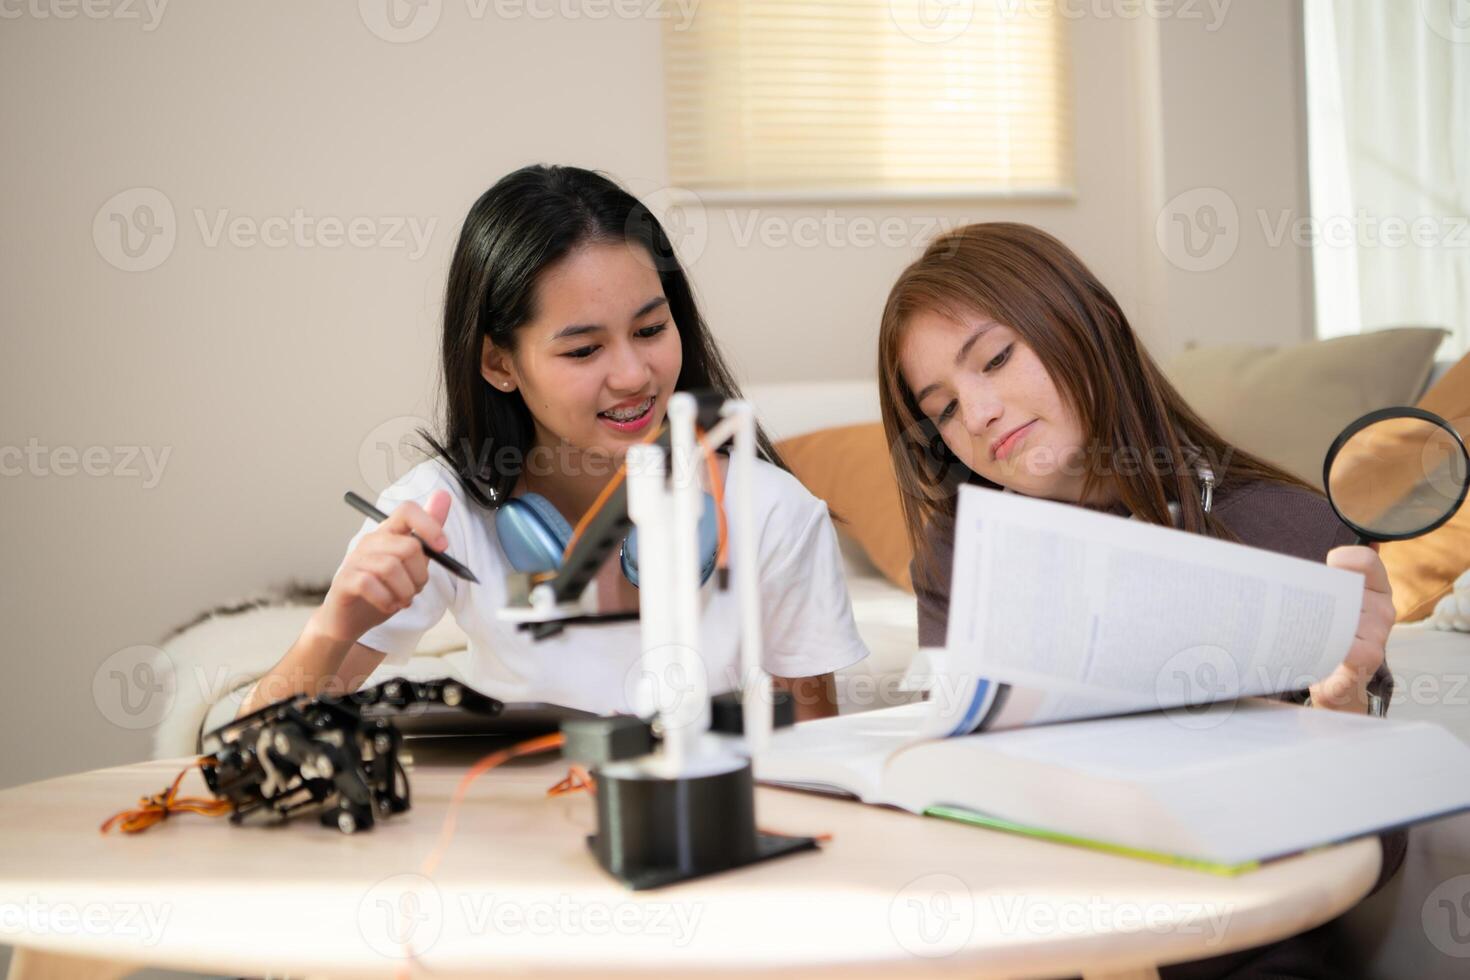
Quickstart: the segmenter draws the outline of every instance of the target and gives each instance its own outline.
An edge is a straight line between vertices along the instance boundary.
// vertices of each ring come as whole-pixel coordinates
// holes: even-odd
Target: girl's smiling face
[[[1077,502],[1083,489],[1082,456],[1084,438],[1079,421],[1033,350],[1025,344],[1015,330],[977,313],[956,318],[927,308],[914,313],[905,324],[899,348],[899,370],[921,413],[932,422],[948,449],[966,467],[988,481],[1030,496]]]
[[[537,446],[564,446],[619,461],[629,446],[644,439],[660,426],[683,364],[680,338],[654,265],[638,244],[627,242],[592,242],[579,247],[541,273],[535,283],[534,317],[517,329],[514,352],[483,341],[482,376],[501,392],[518,391],[535,419]]]

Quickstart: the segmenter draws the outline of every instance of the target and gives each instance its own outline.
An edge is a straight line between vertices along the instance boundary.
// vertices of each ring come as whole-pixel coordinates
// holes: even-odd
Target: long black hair
[[[451,263],[447,283],[442,336],[442,371],[445,396],[438,437],[423,429],[417,431],[452,469],[471,499],[490,509],[510,498],[534,441],[534,420],[520,393],[496,390],[481,374],[482,341],[487,335],[496,346],[514,351],[517,329],[534,317],[535,284],[542,271],[580,246],[595,242],[635,242],[647,252],[657,270],[682,347],[682,366],[675,388],[679,390],[708,389],[736,399],[740,393],[700,314],[689,281],[659,220],[648,208],[606,175],[575,167],[531,165],[504,176],[477,200],[465,219]],[[767,436],[757,429],[759,455],[778,466],[782,464]]]

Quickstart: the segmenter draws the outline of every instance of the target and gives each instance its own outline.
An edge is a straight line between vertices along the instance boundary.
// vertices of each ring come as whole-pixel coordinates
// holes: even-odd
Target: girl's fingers
[[[426,503],[427,516],[442,528],[450,508],[452,498],[446,490],[436,490]]]
[[[428,580],[429,560],[420,539],[404,535],[393,537],[393,552],[411,579],[415,592],[421,590]]]
[[[1315,686],[1313,702],[1328,705],[1336,703],[1351,686],[1351,676],[1340,666]]]
[[[390,514],[389,519],[381,524],[379,528],[392,534],[405,535],[412,531],[433,549],[441,551],[446,549],[448,543],[442,529],[442,518],[436,519],[414,502],[409,501],[402,504]],[[441,489],[430,498],[430,506],[447,514],[449,494]]]
[[[1396,619],[1396,611],[1390,598],[1381,594],[1369,593],[1365,595],[1357,631],[1358,638],[1374,642],[1384,648]]]
[[[394,598],[388,588],[369,572],[359,572],[358,593],[362,599],[383,614],[391,616],[399,608],[399,604]]]
[[[394,560],[406,578],[412,593],[416,595],[428,581],[428,560],[421,547],[413,539],[409,539],[414,547],[413,552],[405,557],[394,556]]]
[[[1325,708],[1341,709],[1346,708],[1359,708],[1366,704],[1365,689],[1370,673],[1366,676],[1359,676],[1358,672],[1345,664],[1340,666],[1320,682],[1311,688],[1313,704]]]
[[[385,554],[369,556],[363,566],[375,575],[391,591],[398,602],[406,604],[411,602],[417,591],[402,563],[397,557]]]
[[[429,575],[429,559],[415,541],[414,552],[400,563],[410,577],[415,593],[421,591],[428,581]]]
[[[1386,567],[1375,551],[1365,546],[1352,545],[1334,548],[1326,555],[1326,565],[1363,574],[1365,581],[1365,592],[1391,594],[1391,586]]]
[[[377,555],[386,555],[404,561],[415,552],[422,553],[422,546],[419,539],[404,533],[393,533],[381,528],[362,539],[360,546],[365,548],[366,553]]]
[[[384,534],[380,536],[373,546],[371,553],[389,556],[400,563],[407,571],[417,593],[428,581],[429,560],[419,540],[407,535]]]
[[[1384,660],[1382,644],[1370,639],[1357,638],[1353,643],[1339,670],[1348,672],[1353,677],[1365,683],[1372,677]]]

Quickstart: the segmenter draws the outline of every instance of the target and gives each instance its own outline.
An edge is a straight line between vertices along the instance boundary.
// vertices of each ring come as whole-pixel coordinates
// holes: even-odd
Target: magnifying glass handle
[[[1362,534],[1358,534],[1356,537],[1355,544],[1361,546],[1372,546],[1373,542]]]

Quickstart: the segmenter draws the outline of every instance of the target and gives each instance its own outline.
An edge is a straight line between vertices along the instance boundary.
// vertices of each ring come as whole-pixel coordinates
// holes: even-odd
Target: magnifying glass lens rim
[[[1387,542],[1413,539],[1429,533],[1441,527],[1457,514],[1470,491],[1470,454],[1457,430],[1441,417],[1426,410],[1411,406],[1399,406],[1376,410],[1366,414],[1347,426],[1331,445],[1324,459],[1322,485],[1329,504],[1342,522],[1361,537],[1372,541]],[[1430,423],[1449,436],[1454,446],[1458,448],[1465,478],[1461,482],[1460,490],[1453,506],[1432,523],[1399,533],[1385,533],[1359,524],[1345,515],[1333,498],[1331,490],[1331,469],[1341,451],[1358,433],[1384,420],[1410,418]]]

